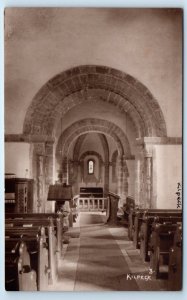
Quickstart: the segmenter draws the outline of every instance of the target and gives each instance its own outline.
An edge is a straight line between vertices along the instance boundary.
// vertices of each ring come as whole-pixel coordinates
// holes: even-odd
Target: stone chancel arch
[[[135,166],[137,177],[137,191],[141,190],[139,203],[144,198],[145,190],[147,190],[147,203],[151,201],[150,182],[152,177],[145,173],[152,169],[152,159],[147,157],[143,148],[140,154],[138,144],[150,139],[167,138],[167,132],[164,117],[158,102],[147,88],[135,78],[125,73],[115,69],[103,66],[85,65],[72,68],[59,74],[48,81],[39,91],[35,96],[30,105],[26,114],[23,129],[23,136],[27,136],[32,143],[32,138],[38,141],[41,136],[44,145],[46,140],[56,139],[51,148],[50,155],[46,154],[48,163],[44,170],[51,170],[48,177],[52,178],[52,168],[55,158],[60,168],[60,172],[63,173],[63,182],[68,182],[68,153],[73,141],[78,140],[76,147],[78,153],[85,135],[91,132],[95,132],[104,137],[109,136],[114,140],[118,154],[118,191],[120,195],[125,194],[127,190],[123,191],[124,186],[127,186],[127,172],[125,172],[126,160],[135,158]],[[95,103],[98,110],[101,106],[105,111],[96,117],[90,111],[87,119],[82,112],[81,117],[75,117],[76,121],[73,123],[73,114],[76,114],[76,107],[79,111],[83,108],[86,109],[85,103]],[[68,122],[67,126],[65,122],[62,133],[59,129],[60,120],[68,119],[68,111],[72,121]],[[109,159],[104,163],[107,165],[106,178],[109,168]],[[105,113],[108,107],[110,111],[106,117]],[[120,111],[120,120],[118,123],[117,116]],[[113,120],[113,107],[114,109],[115,118]],[[106,155],[109,156],[106,147],[105,148]],[[132,147],[134,156],[132,155],[131,148]],[[106,144],[102,138],[103,145]]]
[[[125,73],[115,69],[103,66],[86,65],[73,68],[61,73],[54,77],[45,84],[35,96],[27,112],[24,123],[23,130],[23,134],[43,134],[52,135],[56,120],[59,113],[59,111],[61,116],[65,114],[73,107],[83,101],[95,101],[96,97],[98,101],[106,101],[111,103],[122,111],[128,113],[135,125],[137,131],[138,137],[149,136],[155,136],[160,137],[167,136],[166,126],[162,112],[157,101],[146,87],[135,78]],[[94,91],[94,96],[90,94]]]
[[[103,120],[94,118],[90,118],[88,119],[84,119],[74,123],[65,130],[62,134],[58,141],[56,149],[56,155],[57,159],[59,159],[63,156],[68,156],[68,154],[69,148],[74,139],[86,133],[91,132],[96,132],[100,133],[105,134],[113,138],[116,143],[119,155],[120,156],[124,155],[128,157],[131,156],[131,151],[129,142],[125,134],[118,126],[113,123],[106,120]]]

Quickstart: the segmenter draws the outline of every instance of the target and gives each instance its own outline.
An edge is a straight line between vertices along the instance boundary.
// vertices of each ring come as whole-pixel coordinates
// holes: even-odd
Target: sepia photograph
[[[7,7],[4,11],[4,154],[5,165],[4,170],[5,199],[4,204],[4,237],[5,241],[4,260],[4,288],[7,292],[11,291],[66,292],[141,291],[183,291],[182,241],[183,237],[183,205],[182,201],[183,181],[182,175],[183,59],[183,8],[159,8],[17,7]]]

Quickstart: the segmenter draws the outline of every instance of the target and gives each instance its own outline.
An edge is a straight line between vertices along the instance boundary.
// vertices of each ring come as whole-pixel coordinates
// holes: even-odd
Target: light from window
[[[89,160],[88,163],[88,174],[93,174],[94,172],[94,164],[93,160]]]

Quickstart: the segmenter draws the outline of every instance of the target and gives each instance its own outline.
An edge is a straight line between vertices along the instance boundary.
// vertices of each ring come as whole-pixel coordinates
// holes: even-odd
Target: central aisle
[[[155,290],[166,290],[165,283],[159,280],[155,280],[151,275],[151,281],[137,280],[127,276],[138,275],[149,275],[149,263],[143,263],[139,254],[139,250],[134,248],[132,241],[129,241],[127,234],[127,229],[122,226],[109,226],[105,224],[105,217],[103,213],[85,212],[81,212],[77,221],[71,229],[66,233],[66,237],[69,239],[69,243],[63,245],[63,254],[58,263],[58,279],[49,290],[58,291],[122,291]]]
[[[107,225],[102,224],[104,216],[100,215],[88,214],[82,215],[80,221],[80,245],[79,258],[76,275],[75,287],[74,291],[87,291],[116,290],[121,291],[128,290],[139,290],[135,280],[129,283],[126,279],[126,274],[130,272],[129,268],[121,251],[110,232]],[[84,225],[89,222],[95,225]],[[99,223],[101,224],[94,224]]]

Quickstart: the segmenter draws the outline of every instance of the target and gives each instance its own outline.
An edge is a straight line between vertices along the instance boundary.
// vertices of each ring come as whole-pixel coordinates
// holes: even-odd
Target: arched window
[[[88,174],[91,175],[89,174],[94,174],[94,161],[92,160],[88,160],[88,166],[87,164],[88,168]]]

